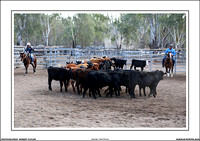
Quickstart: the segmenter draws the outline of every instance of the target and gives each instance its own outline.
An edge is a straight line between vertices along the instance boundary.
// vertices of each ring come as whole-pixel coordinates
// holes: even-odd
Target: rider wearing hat
[[[174,55],[175,57],[176,53],[174,49],[173,48],[173,44],[170,44],[168,49],[166,49],[165,54],[165,56],[162,61],[162,65],[164,68],[164,62],[167,56],[166,54],[171,52],[172,53],[173,66],[174,66],[175,59],[173,57]]]
[[[31,61],[32,63],[33,61],[33,57],[31,53],[32,49],[34,52],[34,48],[32,48],[30,43],[28,41],[27,46],[27,48],[25,50],[26,53],[30,53]]]

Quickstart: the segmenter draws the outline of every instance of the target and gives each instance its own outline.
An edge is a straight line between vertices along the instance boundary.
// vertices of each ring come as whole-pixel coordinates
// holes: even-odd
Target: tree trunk
[[[154,15],[155,26],[154,39],[154,49],[158,48],[157,47],[157,14]]]
[[[43,35],[44,43],[47,47],[48,45],[48,39],[50,32],[51,29],[49,21],[49,17],[47,14],[47,19],[44,14],[42,19],[42,14],[40,17],[41,25],[43,26],[43,30],[41,31],[43,31]]]
[[[17,35],[17,45],[23,46],[22,45],[22,37],[20,32],[18,32]]]
[[[152,49],[154,46],[154,38],[155,40],[154,35],[154,23],[153,19],[154,21],[153,17],[153,15],[150,21],[151,26],[151,30],[150,35],[151,33],[150,40],[150,48]]]

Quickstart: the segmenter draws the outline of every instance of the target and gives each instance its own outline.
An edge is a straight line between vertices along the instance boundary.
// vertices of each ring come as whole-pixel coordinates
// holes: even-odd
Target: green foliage
[[[106,39],[110,40],[113,46],[120,46],[122,45],[129,46],[132,48],[157,47],[165,48],[167,44],[172,43],[178,45],[182,48],[185,48],[186,42],[186,14],[176,14],[168,13],[164,14],[158,13],[150,14],[140,13],[136,13],[120,14],[120,16],[116,18],[110,16],[98,13],[93,13],[89,14],[77,14],[72,17],[65,18],[60,15],[62,14],[49,14],[51,15],[44,14],[14,14],[14,43],[17,44],[25,45],[28,40],[33,45],[45,44],[48,37],[48,46],[61,45],[68,47],[76,47],[76,45],[80,45],[84,48],[88,46],[103,46]],[[153,44],[156,46],[149,46]],[[49,35],[47,37],[44,35]]]
[[[95,24],[94,22],[91,14],[77,14],[78,30],[77,34],[78,40],[77,40],[79,45],[80,44],[83,48],[87,46],[91,46],[93,41],[94,41],[95,35],[95,30],[94,28]]]
[[[106,36],[107,38],[109,35],[109,26],[108,21],[109,23],[109,17],[107,16],[102,15],[104,14],[92,14],[94,23],[95,23],[94,29],[95,31],[95,41],[97,44],[101,44],[104,40]]]

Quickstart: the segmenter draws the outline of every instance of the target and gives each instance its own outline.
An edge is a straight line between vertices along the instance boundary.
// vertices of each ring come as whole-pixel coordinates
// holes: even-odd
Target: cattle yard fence
[[[149,61],[149,64],[145,68],[146,71],[159,70],[165,70],[162,66],[162,60],[164,56],[164,51],[160,50],[141,50],[135,51],[131,50],[127,50],[105,49],[85,49],[69,48],[65,48],[57,46],[54,46],[50,47],[34,47],[35,51],[33,52],[37,57],[37,65],[42,65],[43,68],[48,68],[46,67],[52,66],[57,67],[66,66],[66,62],[73,62],[83,60],[89,61],[89,59],[95,57],[100,58],[104,56],[111,58],[113,57],[127,60],[127,65],[125,65],[124,69],[130,69],[132,59],[147,60]],[[181,72],[186,72],[186,51],[176,51],[174,73]],[[14,54],[13,57],[14,61],[14,68],[16,68],[23,67],[23,63],[21,62],[19,58],[19,54],[24,51],[25,46],[14,46],[13,50]],[[141,68],[136,68],[139,69]]]

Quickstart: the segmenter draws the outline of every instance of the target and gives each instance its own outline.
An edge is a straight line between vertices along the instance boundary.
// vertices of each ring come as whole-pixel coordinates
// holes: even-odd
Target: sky
[[[78,13],[98,13],[106,15],[104,16],[110,15],[108,16],[113,16],[114,18],[118,18],[120,16],[120,12],[90,12],[86,11],[88,12],[84,12],[80,11],[82,12],[78,12],[68,11],[70,12],[66,11],[68,12],[59,12],[62,14],[60,15],[66,18],[70,16],[72,17],[74,15]]]

